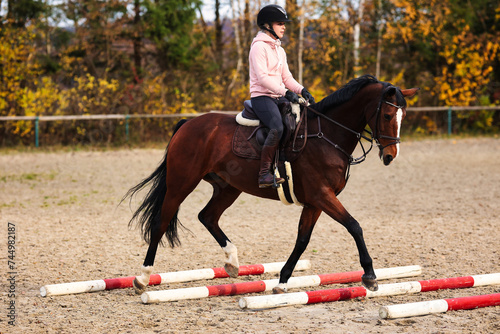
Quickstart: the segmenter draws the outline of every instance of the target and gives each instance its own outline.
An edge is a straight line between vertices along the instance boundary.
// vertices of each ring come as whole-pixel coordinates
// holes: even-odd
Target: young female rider
[[[299,99],[297,94],[301,94],[309,103],[314,103],[314,99],[308,91],[293,78],[288,66],[285,52],[281,45],[281,40],[285,31],[285,23],[290,21],[284,9],[277,5],[268,5],[261,9],[257,17],[257,24],[261,30],[253,40],[249,54],[250,76],[250,90],[252,107],[262,123],[270,129],[262,150],[261,163],[258,182],[261,189],[273,185],[274,178],[270,171],[277,147],[283,132],[282,119],[278,107],[278,103],[285,98],[291,102],[298,103]],[[281,177],[275,181],[279,184],[285,182]]]

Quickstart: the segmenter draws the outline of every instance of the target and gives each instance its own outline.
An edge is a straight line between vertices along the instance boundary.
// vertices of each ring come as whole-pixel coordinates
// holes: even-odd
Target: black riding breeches
[[[280,140],[283,133],[283,124],[281,115],[278,106],[278,104],[282,98],[286,101],[289,101],[283,97],[279,99],[272,98],[267,96],[261,96],[257,97],[251,98],[252,107],[258,117],[263,124],[271,130],[273,129],[277,130],[278,136]]]

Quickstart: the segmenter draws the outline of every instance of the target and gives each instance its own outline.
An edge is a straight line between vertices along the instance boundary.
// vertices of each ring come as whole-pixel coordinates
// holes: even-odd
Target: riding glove
[[[299,103],[299,98],[297,94],[292,91],[288,90],[287,89],[285,96],[291,103]]]
[[[306,88],[303,88],[302,92],[301,90],[301,94],[305,100],[307,100],[310,104],[314,104],[315,102],[315,101],[314,97],[310,94]]]

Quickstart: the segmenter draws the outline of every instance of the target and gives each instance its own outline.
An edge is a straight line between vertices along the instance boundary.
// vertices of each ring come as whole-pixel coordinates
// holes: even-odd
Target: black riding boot
[[[277,130],[273,129],[269,132],[262,149],[261,158],[261,163],[258,182],[259,184],[259,188],[264,188],[272,186],[274,183],[274,176],[270,171],[275,155],[279,142],[278,134]],[[276,178],[276,183],[280,184],[284,182],[284,178]]]

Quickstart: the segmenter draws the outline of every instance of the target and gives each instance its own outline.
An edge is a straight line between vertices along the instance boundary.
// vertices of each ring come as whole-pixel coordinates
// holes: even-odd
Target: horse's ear
[[[418,91],[420,88],[416,87],[418,88],[413,88],[401,90],[402,93],[405,98],[410,98],[414,96]]]
[[[392,86],[390,86],[386,88],[384,95],[384,97],[387,97],[392,96],[396,94],[396,89],[397,91],[396,87]]]

